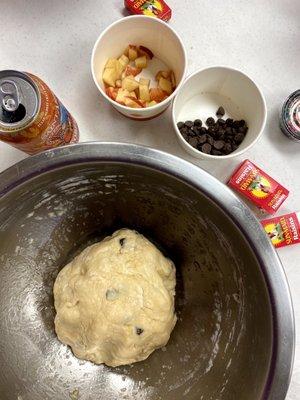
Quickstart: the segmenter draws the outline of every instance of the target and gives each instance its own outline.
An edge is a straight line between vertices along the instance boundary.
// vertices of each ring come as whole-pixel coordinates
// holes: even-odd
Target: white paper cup
[[[191,155],[200,159],[227,159],[240,155],[250,149],[257,141],[262,134],[266,122],[267,112],[264,96],[254,81],[241,71],[232,68],[220,66],[215,66],[197,71],[187,78],[174,100],[172,114],[173,123],[179,142],[186,151]],[[223,106],[226,112],[225,119],[229,117],[235,119],[245,119],[249,129],[243,141],[235,151],[227,155],[216,156],[203,153],[193,147],[185,141],[176,124],[181,121],[200,119],[205,122],[208,117],[214,117],[216,120],[216,112],[219,106]]]
[[[117,21],[111,25],[100,35],[95,44],[92,52],[91,65],[92,73],[94,81],[103,97],[112,104],[114,108],[127,117],[143,120],[155,117],[159,115],[167,108],[178,91],[183,81],[186,71],[186,53],[182,41],[175,31],[166,23],[158,19],[145,16],[130,16]],[[119,58],[129,44],[142,45],[149,48],[157,58],[161,59],[174,73],[176,78],[177,87],[173,93],[166,99],[162,102],[152,107],[137,109],[124,106],[116,102],[106,95],[102,77],[103,70],[108,58]]]

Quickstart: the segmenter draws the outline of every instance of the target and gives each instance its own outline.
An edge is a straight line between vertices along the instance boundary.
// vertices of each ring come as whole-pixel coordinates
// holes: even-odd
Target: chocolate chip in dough
[[[115,301],[119,296],[119,291],[113,288],[106,290],[106,300],[109,301]]]
[[[222,116],[221,117],[225,115],[225,111],[223,107],[221,105],[216,112],[217,117],[218,116]]]
[[[145,331],[141,328],[136,327],[137,328],[135,328],[137,336],[138,335],[140,335]]]
[[[123,247],[125,240],[125,238],[121,238],[120,240],[119,238],[119,242],[121,246],[122,247]]]

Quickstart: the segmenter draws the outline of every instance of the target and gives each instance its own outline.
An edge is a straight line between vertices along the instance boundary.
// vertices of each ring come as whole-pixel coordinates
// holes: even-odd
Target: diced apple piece
[[[133,67],[129,65],[127,65],[125,70],[124,73],[125,71],[125,76],[134,76],[138,75],[141,71],[141,69],[139,68]]]
[[[161,77],[159,81],[159,85],[158,83],[159,88],[166,92],[166,93],[170,95],[172,92],[172,83],[168,80],[162,77]]]
[[[106,93],[111,99],[116,100],[117,94],[118,94],[118,90],[116,88],[112,87],[106,87],[105,91]]]
[[[158,71],[155,77],[156,81],[158,82],[162,76],[162,71]]]
[[[104,68],[115,68],[116,61],[117,60],[113,58],[109,58],[106,63]]]
[[[130,92],[130,97],[133,97],[137,99],[137,95],[136,95],[135,91],[131,91],[133,92]]]
[[[139,98],[144,101],[149,102],[150,100],[150,96],[149,87],[146,85],[139,85]]]
[[[137,99],[135,97],[127,96],[125,99],[125,104],[127,107],[136,108],[143,108],[143,104]]]
[[[141,56],[145,56],[149,59],[151,59],[155,56],[154,55],[150,49],[144,46],[139,46],[139,53]]]
[[[151,101],[156,101],[157,103],[161,102],[167,98],[168,96],[166,92],[165,92],[160,88],[151,88],[150,91],[150,97]]]
[[[172,86],[173,89],[176,88],[176,80],[175,75],[173,71],[172,70],[170,75]]]
[[[128,90],[120,88],[117,93],[116,100],[119,103],[124,105],[125,103],[125,98],[128,96],[130,96],[130,92]]]
[[[150,85],[150,79],[143,78],[141,77],[139,81],[140,85],[145,85],[149,87]]]
[[[155,101],[150,101],[152,102],[147,102],[146,107],[151,107],[157,104],[157,102]]]
[[[161,72],[162,76],[163,77],[166,79],[169,79],[170,77],[171,71],[163,71]]]
[[[122,86],[122,81],[123,80],[120,79],[116,80],[115,85],[117,88],[121,88]]]
[[[118,73],[116,69],[114,68],[105,68],[103,72],[102,78],[104,83],[110,86],[115,86],[115,83],[118,78]]]
[[[118,60],[122,66],[123,70],[125,69],[129,62],[129,58],[125,55],[123,54]]]
[[[161,77],[165,78],[166,79],[170,79],[171,72],[169,71],[161,71],[163,70],[159,71],[158,72],[156,75],[155,79],[158,81],[159,81]]]
[[[134,61],[138,56],[138,51],[137,46],[131,45],[129,45],[128,50],[128,57],[130,61]]]
[[[109,59],[107,62],[103,72],[102,77],[103,81],[109,86],[115,86],[116,79],[117,80],[121,78],[122,70],[122,66],[120,62],[116,59]]]
[[[129,77],[125,77],[122,81],[122,88],[128,90],[130,93],[139,87],[139,83],[135,80],[133,76],[127,76]]]
[[[142,56],[135,59],[135,64],[137,68],[141,68],[142,69],[147,67],[147,58],[146,56]]]

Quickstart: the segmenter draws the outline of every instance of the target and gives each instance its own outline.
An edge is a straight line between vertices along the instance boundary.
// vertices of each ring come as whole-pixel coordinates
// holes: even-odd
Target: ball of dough
[[[70,346],[73,352],[78,358],[92,361],[97,364],[103,363],[113,367],[132,363],[144,360],[156,349],[166,345],[177,320],[174,310],[174,301],[176,276],[174,264],[168,259],[149,241],[142,235],[132,230],[122,229],[98,243],[88,247],[71,262],[60,271],[54,285],[54,299],[56,312],[55,323],[55,330],[60,341]]]

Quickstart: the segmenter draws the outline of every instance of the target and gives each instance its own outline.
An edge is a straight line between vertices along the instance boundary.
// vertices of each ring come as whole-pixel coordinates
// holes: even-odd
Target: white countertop
[[[290,195],[278,214],[300,210],[300,145],[289,140],[281,132],[278,126],[278,109],[288,94],[300,88],[300,54],[299,50],[300,20],[300,2],[296,0],[223,0],[209,1],[167,0],[174,12],[170,24],[181,36],[186,46],[190,73],[201,67],[213,65],[227,65],[241,69],[255,80],[265,94],[268,111],[268,120],[262,139],[243,157],[225,161],[198,161],[187,155],[178,144],[171,124],[170,109],[157,119],[146,122],[137,122],[125,119],[110,107],[99,94],[92,80],[90,70],[90,58],[93,45],[101,31],[111,23],[125,15],[122,0],[83,1],[75,0],[26,0],[1,0],[0,68],[28,71],[40,76],[54,91],[78,122],[81,134],[81,141],[95,140],[132,142],[151,146],[182,157],[200,166],[224,182],[236,165],[246,157],[255,162],[290,190]],[[289,281],[295,309],[296,324],[300,332],[300,244],[278,250]],[[300,334],[296,341],[296,354],[294,370],[288,400],[300,400]],[[0,143],[0,171],[27,156],[8,145]]]

